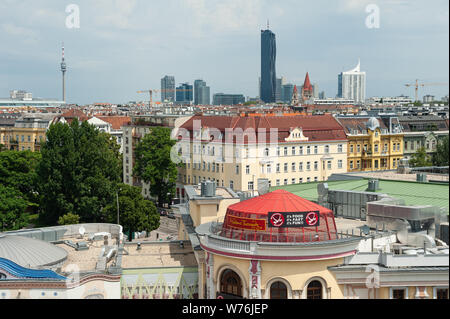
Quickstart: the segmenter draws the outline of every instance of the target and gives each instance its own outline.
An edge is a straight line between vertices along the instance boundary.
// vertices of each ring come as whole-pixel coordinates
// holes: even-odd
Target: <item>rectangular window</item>
[[[300,178],[299,181],[300,184],[304,183],[303,182],[303,178]]]
[[[318,177],[314,177],[314,181],[317,182],[318,182]]]
[[[288,179],[284,179],[284,185],[288,185]]]
[[[307,146],[307,153],[308,155],[311,154],[311,146]]]
[[[236,175],[240,174],[239,173],[239,166],[236,166]]]
[[[318,154],[318,146],[314,146],[314,154]]]
[[[292,172],[296,172],[296,163],[292,163]]]
[[[292,184],[296,184],[296,178],[293,178],[291,182]]]
[[[296,148],[294,147],[292,147],[292,154],[293,156],[296,155]]]
[[[233,191],[234,187],[234,182],[232,181],[230,181],[230,189],[232,189]]]
[[[277,164],[276,169],[276,173],[280,173],[280,164]]]
[[[328,145],[326,145],[325,148],[325,154],[329,154],[330,150],[330,146]]]
[[[358,144],[357,147],[357,152],[360,153],[361,151],[361,145]]]
[[[360,169],[361,165],[360,166],[360,162],[358,159],[357,164],[357,169]]]
[[[307,179],[307,183],[310,183],[311,182],[311,178],[309,176]]]
[[[277,147],[277,156],[280,156],[280,147]]]
[[[343,160],[338,160],[338,168],[341,169],[343,168]]]
[[[300,162],[299,165],[299,171],[302,172],[303,170],[303,162]]]
[[[306,167],[307,171],[310,171],[311,169],[311,162],[307,162],[307,166]]]
[[[284,147],[284,156],[287,156],[288,154],[288,148],[286,147]]]
[[[350,153],[353,153],[354,151],[354,146],[352,145],[350,145]]]
[[[319,167],[317,160],[315,163],[314,161],[314,170],[317,171],[318,171]]]
[[[328,161],[328,169],[331,170],[332,168],[332,161]]]
[[[284,172],[287,173],[288,171],[288,165],[286,162],[284,165]]]
[[[254,182],[248,182],[248,190],[254,190]]]
[[[276,186],[280,186],[280,181],[278,178],[276,181]]]
[[[303,146],[300,146],[299,150],[299,154],[302,155],[303,155]]]
[[[246,174],[249,175],[250,173],[250,167],[248,164],[246,167]]]
[[[436,291],[436,299],[449,299],[449,289],[447,288],[437,288]]]
[[[30,135],[26,136],[28,137],[28,142],[31,142],[31,136]]]
[[[350,161],[350,169],[353,169],[354,167],[354,162],[352,161]]]
[[[268,164],[267,167],[267,173],[270,174],[272,173],[271,166],[271,164]]]
[[[375,153],[378,153],[378,144],[375,144],[374,149]]]
[[[395,299],[406,299],[406,290],[404,289],[393,289],[392,292],[392,298]]]
[[[339,144],[338,147],[338,151],[339,153],[343,153],[343,144]]]

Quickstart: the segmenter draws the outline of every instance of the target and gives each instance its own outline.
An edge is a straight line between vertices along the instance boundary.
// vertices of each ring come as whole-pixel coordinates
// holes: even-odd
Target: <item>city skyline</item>
[[[389,1],[379,1],[381,25],[379,29],[368,29],[364,22],[369,14],[365,10],[370,1],[337,1],[325,6],[303,1],[285,1],[275,4],[257,0],[244,2],[228,1],[223,4],[212,1],[168,1],[163,7],[139,1],[119,1],[117,5],[112,1],[105,0],[94,4],[80,0],[80,29],[69,29],[65,27],[66,14],[64,5],[43,1],[38,4],[27,4],[11,2],[0,4],[1,29],[0,40],[7,44],[0,54],[0,96],[6,96],[11,89],[24,89],[39,97],[58,98],[61,94],[61,72],[58,64],[61,60],[61,41],[65,42],[67,67],[66,86],[68,103],[87,104],[97,102],[123,103],[142,99],[135,91],[148,88],[159,89],[160,79],[166,74],[172,74],[178,79],[177,83],[190,82],[200,78],[205,80],[211,88],[211,94],[220,92],[239,93],[252,97],[258,96],[257,78],[260,74],[260,31],[270,18],[270,27],[277,37],[277,74],[287,79],[288,83],[301,84],[307,71],[328,97],[334,97],[338,90],[336,78],[338,74],[353,67],[359,57],[367,74],[367,96],[397,96],[402,94],[413,97],[414,89],[403,86],[418,79],[424,82],[448,82],[448,1],[436,1],[432,3]],[[448,94],[448,86],[420,88],[420,97],[429,94],[440,98]],[[170,25],[164,24],[165,29],[159,26],[160,22],[178,15],[185,17]]]

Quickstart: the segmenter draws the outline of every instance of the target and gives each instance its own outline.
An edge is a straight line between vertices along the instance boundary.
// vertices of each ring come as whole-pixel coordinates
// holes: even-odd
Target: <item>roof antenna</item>
[[[269,18],[267,21],[267,29],[269,30],[270,29],[269,22]]]

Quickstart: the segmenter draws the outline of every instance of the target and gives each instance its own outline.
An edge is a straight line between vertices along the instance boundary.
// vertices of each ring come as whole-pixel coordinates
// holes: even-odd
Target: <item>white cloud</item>
[[[131,17],[135,11],[136,5],[136,0],[96,0],[93,5],[96,7],[95,11],[97,16],[96,17],[96,21],[99,25],[104,26],[114,27],[120,29],[132,29],[133,25],[131,22]]]

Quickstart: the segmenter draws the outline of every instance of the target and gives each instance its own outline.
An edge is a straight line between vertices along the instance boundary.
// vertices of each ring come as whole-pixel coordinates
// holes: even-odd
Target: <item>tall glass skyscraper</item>
[[[176,101],[179,102],[189,104],[193,101],[193,86],[188,83],[184,83],[177,87],[176,97]]]
[[[175,77],[171,76],[165,76],[165,77],[161,79],[161,100],[162,102],[167,101],[174,102],[175,100]]]
[[[202,80],[195,80],[194,85],[194,104],[197,105],[210,105],[211,98],[210,91],[210,87],[206,86],[206,82]]]
[[[274,33],[267,29],[268,30],[261,30],[261,95],[260,97],[263,102],[268,103],[272,103],[276,102],[276,91],[277,87],[276,68],[276,39]]]

